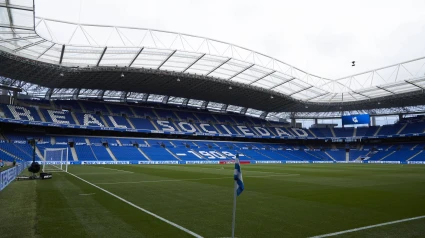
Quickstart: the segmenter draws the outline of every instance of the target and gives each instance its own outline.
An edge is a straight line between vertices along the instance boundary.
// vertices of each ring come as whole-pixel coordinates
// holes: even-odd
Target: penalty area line
[[[363,227],[356,228],[348,230],[332,233],[325,234],[312,237],[310,238],[318,238],[334,236],[343,234],[348,233],[355,232],[359,231],[373,228],[378,227],[394,224],[399,223],[415,220],[421,219],[425,218],[425,215],[421,216],[403,219],[389,222],[372,225]]]
[[[162,221],[179,229],[195,237],[199,238],[203,238],[202,236],[187,229],[158,215],[149,211],[130,202],[121,197],[98,186],[75,175],[71,173],[67,172],[70,175],[104,192],[110,195],[135,208],[152,216]]]

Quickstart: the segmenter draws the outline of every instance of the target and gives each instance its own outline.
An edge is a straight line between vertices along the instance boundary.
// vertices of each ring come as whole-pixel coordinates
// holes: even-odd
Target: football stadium
[[[0,237],[425,237],[425,57],[413,58],[334,79],[318,76],[262,53],[224,41],[183,33],[144,28],[74,22],[44,17],[37,14],[38,0],[0,0]]]

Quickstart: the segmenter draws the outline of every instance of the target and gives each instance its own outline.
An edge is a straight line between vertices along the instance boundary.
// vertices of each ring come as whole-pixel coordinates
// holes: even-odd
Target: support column
[[[372,126],[376,126],[376,116],[371,116],[371,124]]]
[[[291,127],[295,127],[296,126],[296,122],[295,118],[291,118]]]

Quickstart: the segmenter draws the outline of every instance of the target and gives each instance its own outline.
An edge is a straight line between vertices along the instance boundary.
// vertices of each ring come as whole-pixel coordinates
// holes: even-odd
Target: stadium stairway
[[[269,158],[271,160],[275,160],[275,159],[269,156],[264,154],[265,153],[262,153],[258,150],[253,151],[259,154],[264,157]]]
[[[207,160],[205,157],[196,151],[192,149],[189,151],[193,151],[191,152],[197,155],[197,156],[203,159],[206,159]]]
[[[156,124],[151,120],[153,119],[149,119],[149,121],[157,131],[160,131]]]
[[[321,158],[314,153],[309,153],[309,151],[304,151],[305,153],[319,160],[323,160],[323,158]]]
[[[42,121],[43,122],[47,122],[47,121],[43,114],[38,107],[37,110],[36,108],[37,113]]]
[[[113,115],[114,114],[112,109],[111,111],[111,108],[108,106],[107,102],[105,105],[104,103],[105,107],[109,113],[109,115]]]
[[[71,147],[70,150],[71,150],[71,154],[73,159],[73,161],[78,161],[78,157],[77,152],[76,153],[75,147]]]
[[[83,104],[83,103],[80,102],[82,101],[77,101],[77,104],[81,107],[82,111],[82,112],[86,113],[87,112]]]
[[[309,129],[307,129],[309,133],[310,131],[310,135],[311,133],[314,137],[318,138],[317,137],[314,132]]]
[[[106,127],[110,127],[110,126],[107,122],[103,116],[102,114],[100,117],[100,118],[102,122],[105,126]]]
[[[330,158],[334,161],[336,161],[327,151],[323,152]]]
[[[76,125],[80,125],[80,124],[74,112],[71,112],[71,115],[76,124]]]
[[[357,131],[357,127],[354,127],[353,134],[353,135],[351,136],[356,137]]]
[[[128,117],[127,115],[124,117],[128,123],[131,127],[133,129],[135,129],[135,126],[134,125]]]
[[[0,153],[1,151],[0,156],[1,156],[3,160],[7,161],[9,156],[10,159],[11,157],[10,161],[12,161],[14,159],[24,161],[23,159],[11,153],[6,150],[5,150],[2,148],[0,148]]]
[[[415,154],[406,160],[407,161],[409,161],[417,156],[423,152],[423,150],[418,151],[416,154]]]
[[[373,136],[377,136],[378,134],[382,128],[382,126],[378,128],[373,135]]]
[[[380,159],[378,160],[381,161],[395,153],[397,151],[392,151],[392,152],[388,154]]]
[[[167,148],[164,149],[169,153],[175,158],[180,161],[181,161],[181,159],[171,151]]]
[[[399,131],[398,130],[396,134],[399,135],[400,135],[401,132],[405,129],[408,124],[407,123],[405,124],[401,127]]]
[[[151,161],[151,158],[140,149],[142,148],[137,147],[139,148],[137,148],[140,153],[149,161]]]
[[[334,132],[333,127],[331,127],[329,128],[333,137],[336,137],[335,130]]]
[[[131,116],[134,117],[132,116],[137,117],[138,117],[133,108],[134,107],[129,106],[131,107],[128,107],[132,114]]]
[[[114,161],[117,161],[117,159],[110,149],[109,147],[105,147],[106,150],[110,156]]]

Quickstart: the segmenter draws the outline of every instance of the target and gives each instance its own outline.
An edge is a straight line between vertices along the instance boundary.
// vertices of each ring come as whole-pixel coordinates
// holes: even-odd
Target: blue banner
[[[25,168],[26,167],[24,163],[19,163],[14,167],[10,168],[1,172],[0,173],[0,191],[1,191],[14,180]]]
[[[356,114],[358,115],[342,116],[342,123],[343,125],[358,124],[369,124],[370,122],[370,115],[368,114]]]

